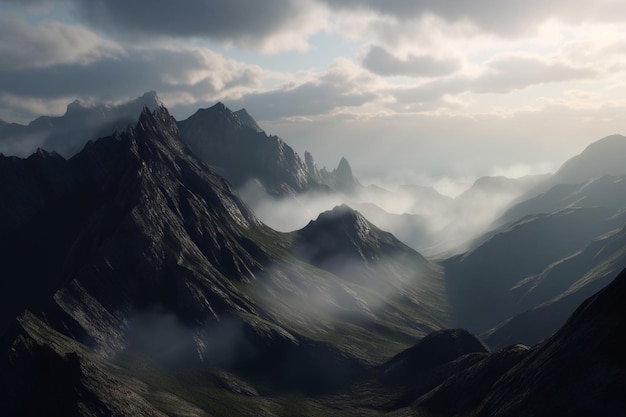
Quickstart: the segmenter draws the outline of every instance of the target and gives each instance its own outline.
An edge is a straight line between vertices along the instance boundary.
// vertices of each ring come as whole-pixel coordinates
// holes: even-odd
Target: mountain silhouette
[[[112,105],[101,104],[93,106],[86,106],[77,100],[67,105],[67,110],[63,116],[41,116],[27,125],[11,124],[0,125],[0,152],[8,155],[27,156],[39,148],[55,151],[64,156],[69,157],[80,151],[88,140],[111,134],[116,131],[124,131],[129,126],[135,124],[144,107],[154,110],[162,104],[155,91],[150,91],[135,99],[124,103]]]

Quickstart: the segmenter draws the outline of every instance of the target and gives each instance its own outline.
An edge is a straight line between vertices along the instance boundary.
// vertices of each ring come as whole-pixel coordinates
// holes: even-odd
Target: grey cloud
[[[122,48],[112,42],[101,38],[86,29],[76,26],[66,25],[59,22],[49,21],[33,26],[21,19],[15,18],[0,17],[0,64],[0,68],[5,69],[9,68],[16,69],[27,67],[38,67],[62,63],[70,63],[85,64],[106,57],[118,56],[122,52]]]
[[[124,34],[137,35],[161,35],[179,37],[206,37],[254,45],[261,44],[265,38],[289,25],[296,17],[305,14],[307,2],[287,0],[250,1],[246,0],[215,0],[209,1],[183,0],[175,2],[168,0],[71,0],[79,17],[93,25],[106,30],[114,35]]]
[[[285,117],[317,115],[327,113],[339,107],[359,106],[376,98],[375,94],[367,92],[354,92],[346,79],[346,85],[340,85],[328,82],[308,82],[291,89],[281,89],[265,92],[246,95],[240,100],[228,103],[235,108],[244,107],[259,119],[277,119]]]
[[[118,100],[124,97],[131,98],[139,96],[146,91],[155,90],[165,97],[168,93],[177,94],[186,93],[194,97],[201,97],[225,91],[232,86],[243,87],[256,85],[259,81],[260,73],[258,68],[221,59],[208,59],[194,50],[156,50],[146,51],[130,50],[125,56],[118,58],[106,58],[85,65],[73,64],[60,64],[39,68],[26,68],[20,69],[0,68],[0,115],[5,105],[9,109],[13,106],[9,103],[3,103],[2,97],[7,94],[14,97],[37,98],[44,101],[67,97],[86,98],[96,97],[102,100]],[[195,78],[185,75],[195,71],[207,72],[203,77]]]
[[[447,94],[457,94],[465,92],[482,93],[495,93],[502,94],[540,84],[590,78],[594,77],[595,73],[591,68],[580,68],[568,66],[561,63],[549,63],[536,58],[517,56],[505,56],[490,62],[483,73],[476,77],[459,76],[446,79],[440,79],[425,83],[418,87],[396,91],[392,93],[400,103],[409,103],[435,101],[440,99]]]
[[[506,93],[516,89],[522,89],[531,85],[555,82],[567,81],[577,79],[591,78],[595,74],[593,70],[589,68],[578,68],[569,66],[559,63],[548,63],[535,58],[514,56],[508,56],[492,61],[488,66],[487,72],[477,79],[473,84],[472,91],[481,93],[485,92],[492,93]]]
[[[371,46],[363,60],[364,67],[375,73],[382,75],[402,75],[424,77],[440,76],[447,75],[460,68],[460,62],[453,60],[438,60],[429,56],[419,56],[411,55],[405,60],[401,60],[395,57],[383,48],[379,46]]]

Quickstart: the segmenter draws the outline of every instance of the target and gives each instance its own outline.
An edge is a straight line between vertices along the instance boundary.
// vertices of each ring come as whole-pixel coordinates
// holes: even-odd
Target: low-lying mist
[[[141,311],[137,311],[129,318],[125,331],[125,337],[131,350],[142,353],[158,363],[170,368],[185,368],[203,363],[213,366],[228,367],[254,356],[254,349],[244,335],[243,322],[232,317],[223,317],[218,320],[211,320],[202,325],[191,325],[182,321],[173,313],[159,306],[155,306]]]
[[[240,189],[240,194],[264,223],[278,231],[288,232],[302,228],[321,213],[341,204],[346,204],[359,212],[381,229],[390,232],[407,245],[427,256],[446,256],[460,253],[468,249],[470,242],[485,233],[513,202],[543,178],[539,176],[514,179],[502,177],[487,177],[477,181],[470,187],[454,198],[440,193],[433,187],[414,185],[397,186],[394,191],[378,186],[363,187],[350,194],[335,192],[311,192],[279,198],[269,196],[250,183]]]

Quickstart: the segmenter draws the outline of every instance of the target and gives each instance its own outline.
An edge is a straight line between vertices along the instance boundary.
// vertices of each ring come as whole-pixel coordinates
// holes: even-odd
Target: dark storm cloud
[[[71,0],[75,5],[77,15],[94,26],[102,28],[114,34],[126,33],[131,34],[163,35],[178,37],[206,37],[239,42],[252,45],[262,43],[263,39],[280,30],[304,12],[304,2],[285,0],[213,0],[209,1],[187,0],[174,1],[168,0]]]
[[[409,55],[406,59],[402,60],[395,57],[382,47],[378,46],[371,46],[363,59],[363,66],[373,72],[385,76],[401,75],[423,77],[441,76],[449,74],[460,68],[460,62],[452,60],[439,60],[429,56],[421,56]]]

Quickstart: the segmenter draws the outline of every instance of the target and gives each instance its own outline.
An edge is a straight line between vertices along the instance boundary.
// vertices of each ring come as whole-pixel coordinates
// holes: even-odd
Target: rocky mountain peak
[[[67,114],[79,111],[85,108],[81,103],[80,100],[77,99],[67,105],[66,114]]]
[[[146,106],[145,105],[139,117],[135,130],[143,134],[151,134],[151,137],[162,137],[166,134],[178,134],[178,128],[175,120],[164,106],[159,106],[153,110]]]
[[[201,123],[208,127],[211,124],[213,129],[217,128],[222,129],[244,129],[248,126],[233,112],[225,105],[221,102],[219,102],[208,108],[200,109],[187,120],[196,120],[196,123]]]
[[[239,110],[234,112],[234,113],[241,121],[245,126],[257,132],[264,132],[264,131],[258,124],[251,115],[247,112],[245,108],[243,108]]]
[[[407,257],[420,263],[425,260],[420,254],[409,248],[389,233],[379,229],[358,212],[346,205],[342,204],[320,214],[317,219],[312,221],[302,229],[296,232],[297,237],[295,241],[296,252],[313,254],[319,263],[323,264],[329,260],[340,258],[344,261],[348,259],[360,259],[373,264],[382,259],[389,256],[401,263],[400,258]]]
[[[158,95],[156,91],[148,91],[134,101],[137,103],[154,111],[157,107],[164,106]]]
[[[342,157],[336,169],[329,173],[324,167],[320,172],[320,175],[323,183],[338,191],[350,193],[355,191],[361,185],[353,174],[351,166],[345,157]]]
[[[321,213],[313,223],[323,227],[329,225],[333,225],[339,227],[343,230],[355,234],[364,240],[368,238],[372,225],[357,211],[345,204],[340,204],[342,205],[335,206],[332,210]]]
[[[340,161],[336,170],[339,175],[343,175],[350,176],[352,175],[352,171],[351,167],[349,163],[345,157],[342,157]]]
[[[311,153],[306,150],[304,155],[305,159],[305,164],[307,173],[312,180],[318,183],[322,183],[322,180],[320,172],[317,166]]]

